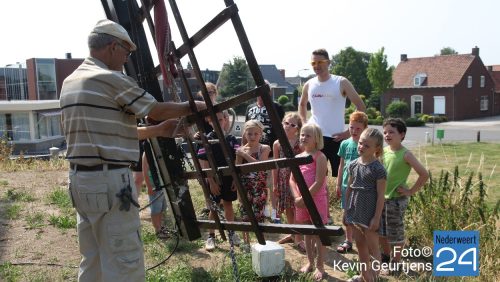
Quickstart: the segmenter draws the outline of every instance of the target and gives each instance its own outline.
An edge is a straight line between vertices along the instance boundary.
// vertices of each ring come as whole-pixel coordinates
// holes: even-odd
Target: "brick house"
[[[410,107],[412,117],[418,114],[437,114],[446,116],[450,120],[459,120],[491,116],[500,114],[500,93],[495,91],[495,82],[490,72],[485,66],[479,56],[479,47],[474,47],[471,54],[437,55],[432,57],[414,58],[408,58],[406,54],[401,54],[401,60],[393,73],[393,87],[382,95],[382,112],[385,113],[385,109],[392,101],[405,101]]]
[[[492,66],[488,66],[487,68],[494,82],[495,86],[495,98],[496,98],[500,97],[500,65],[494,65]]]

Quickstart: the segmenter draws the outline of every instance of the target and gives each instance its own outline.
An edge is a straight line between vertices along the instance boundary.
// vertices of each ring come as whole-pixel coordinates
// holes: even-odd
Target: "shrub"
[[[13,145],[9,144],[9,141],[7,137],[5,136],[0,136],[0,162],[8,161],[13,151]]]
[[[352,114],[356,109],[354,105],[352,104],[350,104],[345,110],[345,117],[347,120],[347,125],[348,123],[348,122],[350,114]]]
[[[424,114],[418,119],[426,123],[433,123],[431,122],[439,123],[448,121],[447,117],[445,116],[433,116]]]
[[[424,114],[420,116],[419,119],[420,120],[421,120],[426,123],[430,121],[431,119],[432,121],[432,117],[426,114]]]
[[[290,111],[297,111],[297,107],[291,102],[289,102],[283,105],[283,109],[285,112]]]
[[[421,120],[414,118],[409,118],[405,120],[406,125],[410,127],[422,126],[426,123]]]
[[[431,173],[429,181],[420,192],[410,198],[407,212],[405,218],[405,225],[407,229],[407,239],[411,247],[433,246],[433,230],[480,230],[480,259],[481,264],[480,281],[494,281],[487,278],[495,277],[498,272],[497,262],[498,258],[498,231],[497,226],[499,203],[498,199],[494,207],[490,207],[486,202],[488,190],[479,172],[476,182],[472,171],[468,176],[461,176],[457,165],[451,175],[450,171],[442,171],[438,179],[434,179]]]
[[[387,112],[388,117],[401,118],[407,118],[409,115],[409,107],[407,103],[402,101],[396,101],[389,104],[386,109],[386,114]]]
[[[383,118],[379,119],[378,118],[376,119],[368,119],[368,124],[371,125],[382,125],[383,123]]]
[[[365,113],[366,113],[369,119],[376,119],[377,117],[377,111],[374,107],[370,107],[368,108],[367,108]]]
[[[277,101],[280,105],[284,106],[285,104],[289,102],[289,100],[288,96],[284,95],[280,95],[282,96],[279,96]]]

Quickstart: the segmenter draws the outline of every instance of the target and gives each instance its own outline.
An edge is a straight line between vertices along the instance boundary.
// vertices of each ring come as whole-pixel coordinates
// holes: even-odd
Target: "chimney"
[[[279,69],[279,71],[282,77],[285,78],[285,69]]]
[[[474,56],[479,56],[479,49],[476,45],[473,49],[472,47],[472,53],[470,53]]]
[[[489,65],[491,66],[487,66],[487,70],[490,72],[494,71],[493,70],[493,66]]]
[[[400,59],[401,57],[400,61],[401,59],[401,62],[403,62],[407,61],[407,54],[401,54]]]
[[[66,59],[72,59],[72,54],[70,53],[66,53]]]

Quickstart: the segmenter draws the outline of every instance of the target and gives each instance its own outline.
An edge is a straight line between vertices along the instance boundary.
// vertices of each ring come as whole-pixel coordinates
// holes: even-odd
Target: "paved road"
[[[429,123],[421,127],[409,127],[407,133],[404,144],[409,147],[421,145],[425,145],[427,132],[431,143],[434,131],[434,144],[439,143],[440,141],[437,137],[436,131],[439,129],[444,130],[444,137],[441,141],[444,142],[453,142],[457,141],[462,142],[476,142],[478,133],[479,132],[481,142],[500,142],[500,116],[493,117],[482,119],[475,119],[460,121],[448,122],[436,124]],[[381,129],[381,126],[375,126],[376,128]]]
[[[412,147],[420,145],[430,144],[432,141],[433,133],[434,131],[434,145],[441,141],[437,138],[436,130],[440,129],[444,130],[444,137],[441,142],[453,142],[457,141],[464,142],[476,142],[478,131],[480,132],[480,140],[483,142],[500,142],[500,116],[469,120],[448,122],[437,124],[429,123],[421,127],[409,127],[407,133],[405,140],[403,143],[405,146]],[[238,124],[242,127],[244,117],[238,117]],[[370,126],[378,129],[382,131],[382,126]],[[426,143],[427,132],[429,137],[429,143]],[[234,132],[239,136],[241,132]]]

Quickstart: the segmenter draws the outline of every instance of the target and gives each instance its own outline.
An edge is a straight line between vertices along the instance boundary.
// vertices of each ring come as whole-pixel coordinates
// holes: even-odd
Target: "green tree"
[[[254,82],[245,59],[237,56],[232,58],[234,59],[228,62],[223,65],[219,79],[220,83],[219,84],[220,88],[219,89],[220,99],[225,100],[245,92],[255,86],[255,82]],[[246,108],[249,104],[249,102],[245,102],[235,107],[235,111],[239,114],[244,114]]]
[[[452,55],[457,54],[459,53],[452,48],[450,47],[445,47],[440,50],[440,55]]]
[[[392,75],[394,68],[394,66],[388,67],[387,57],[384,53],[384,46],[378,51],[371,55],[367,70],[367,76],[372,88],[371,94],[368,100],[368,106],[373,107],[380,111],[380,98],[383,93],[388,89],[392,87]]]
[[[365,52],[357,51],[352,47],[347,47],[346,49],[342,50],[337,54],[332,57],[332,66],[331,73],[334,74],[343,76],[350,80],[350,81],[358,92],[358,93],[367,95],[368,97],[371,93],[371,85],[366,75],[367,69],[371,54]]]

